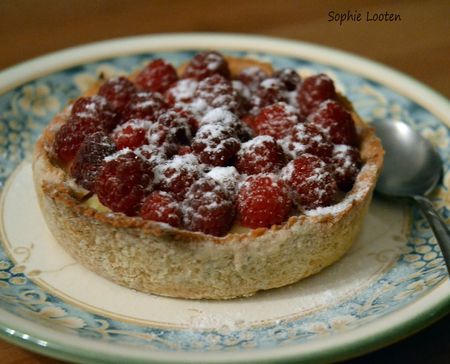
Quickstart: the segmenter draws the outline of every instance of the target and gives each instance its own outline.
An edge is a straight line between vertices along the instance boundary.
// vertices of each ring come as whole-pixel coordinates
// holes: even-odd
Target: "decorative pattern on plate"
[[[7,254],[4,244],[0,244],[0,307],[19,316],[59,330],[90,338],[123,345],[144,345],[150,349],[162,351],[195,351],[244,350],[292,345],[355,328],[401,308],[426,294],[446,278],[446,270],[438,247],[427,224],[418,211],[413,210],[411,227],[407,237],[399,237],[404,243],[401,251],[380,251],[375,258],[382,261],[399,256],[392,268],[382,274],[381,278],[352,298],[306,316],[272,322],[255,327],[250,327],[237,321],[226,324],[219,318],[209,317],[219,325],[216,329],[205,329],[199,321],[190,328],[164,328],[135,324],[92,313],[62,300],[53,293],[38,286],[32,279],[40,272],[26,272],[28,248],[15,252],[15,256],[24,257],[19,261],[13,262]],[[0,101],[0,190],[21,161],[29,157],[35,142],[41,131],[58,111],[92,84],[101,73],[108,75],[129,72],[140,67],[152,58],[163,57],[177,65],[192,57],[193,52],[175,52],[171,53],[143,54],[97,62],[51,74],[17,88],[1,96]],[[303,75],[325,71],[335,80],[339,89],[348,96],[363,119],[370,121],[380,118],[395,118],[404,120],[418,130],[436,146],[444,162],[444,181],[435,192],[432,198],[440,213],[450,223],[450,131],[424,108],[384,86],[342,70],[302,60],[264,54],[233,52],[233,56],[250,56],[273,63],[275,67],[293,67]]]

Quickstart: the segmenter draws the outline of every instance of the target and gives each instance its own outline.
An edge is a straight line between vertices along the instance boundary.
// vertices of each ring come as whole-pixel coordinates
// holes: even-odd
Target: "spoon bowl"
[[[431,192],[439,182],[442,171],[442,163],[439,155],[435,150],[429,141],[423,138],[404,122],[398,121],[389,121],[382,120],[372,123],[377,135],[381,140],[386,154],[383,168],[376,187],[377,191],[385,195],[406,197],[413,195],[425,195]]]
[[[375,129],[377,135],[381,140],[385,152],[384,165],[376,187],[376,191],[391,197],[409,197],[413,199],[428,221],[440,246],[449,274],[450,272],[450,233],[446,224],[436,211],[426,195],[436,188],[442,174],[442,162],[439,155],[432,146],[430,142],[421,136],[405,123],[401,121],[379,120],[371,124]]]

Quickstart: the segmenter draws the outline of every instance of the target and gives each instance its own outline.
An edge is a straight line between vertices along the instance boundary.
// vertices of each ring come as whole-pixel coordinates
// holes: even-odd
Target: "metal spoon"
[[[424,196],[429,193],[437,186],[442,174],[442,162],[438,154],[427,140],[422,137],[406,124],[400,121],[386,121],[376,121],[371,124],[375,129],[377,135],[380,139],[385,150],[384,166],[377,184],[376,190],[384,195],[395,197],[409,197],[413,199],[426,218],[433,231],[442,253],[450,275],[450,233],[446,224],[433,207],[429,199]]]

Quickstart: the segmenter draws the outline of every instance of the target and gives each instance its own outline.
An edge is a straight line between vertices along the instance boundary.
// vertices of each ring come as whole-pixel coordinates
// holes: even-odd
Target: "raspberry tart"
[[[204,51],[177,69],[163,59],[153,60],[141,71],[131,76],[100,80],[96,86],[57,115],[44,132],[36,146],[33,165],[35,183],[42,210],[50,229],[58,241],[75,259],[94,272],[121,285],[147,293],[194,299],[227,299],[251,295],[259,291],[287,285],[316,273],[341,258],[355,239],[362,225],[383,160],[383,150],[373,131],[361,121],[345,98],[336,92],[333,81],[323,73],[303,79],[292,69],[273,70],[271,65],[244,58],[227,58],[215,51]]]

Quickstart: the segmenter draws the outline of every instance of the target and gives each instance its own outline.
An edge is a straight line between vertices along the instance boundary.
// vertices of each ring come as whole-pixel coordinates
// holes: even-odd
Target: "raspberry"
[[[173,66],[162,59],[155,59],[146,66],[136,77],[136,84],[146,91],[156,92],[163,93],[167,91],[171,85],[175,83],[178,79],[177,72]]]
[[[283,151],[274,138],[269,136],[259,136],[241,145],[241,148],[237,155],[236,167],[239,172],[243,174],[274,173],[278,172],[283,166],[285,162],[285,159]]]
[[[237,92],[233,89],[231,81],[228,80],[218,74],[206,78],[199,82],[197,88],[194,93],[193,107],[198,110],[199,114],[205,113],[209,110],[215,108],[222,108],[227,109],[233,112],[237,112],[240,106]]]
[[[230,199],[233,200],[237,192],[238,184],[240,179],[240,175],[236,168],[232,166],[227,167],[215,167],[210,170],[206,175],[206,176],[211,178],[220,183],[230,195]]]
[[[243,69],[239,74],[237,78],[246,86],[248,87],[250,91],[255,92],[262,81],[263,81],[267,78],[268,78],[267,74],[261,69],[258,67],[249,67],[244,69]]]
[[[118,149],[122,149],[127,148],[134,149],[139,147],[145,144],[148,144],[147,133],[148,130],[152,124],[148,121],[139,119],[132,119],[116,127],[112,134],[112,136],[116,144]]]
[[[166,95],[167,101],[170,105],[175,106],[179,104],[187,104],[193,101],[195,91],[198,85],[198,81],[194,79],[188,78],[186,79],[181,79],[176,82],[167,90]]]
[[[305,153],[295,159],[288,164],[282,172],[283,177],[291,188],[294,195],[294,200],[299,207],[306,209],[313,209],[319,207],[327,206],[333,204],[335,200],[337,192],[337,185],[332,175],[327,168],[326,164],[319,157]]]
[[[333,170],[335,179],[339,188],[343,191],[349,191],[352,187],[361,167],[361,160],[359,150],[353,147],[346,145],[334,145],[333,158],[332,160],[334,169]]]
[[[259,135],[268,135],[273,137],[276,139],[282,139],[291,133],[293,128],[299,121],[297,111],[294,107],[282,102],[264,107],[258,115],[253,119],[252,123],[253,123],[255,132]]]
[[[117,125],[116,115],[112,107],[103,96],[91,96],[89,97],[79,97],[72,106],[71,113],[72,119],[81,119],[85,122],[99,125],[102,130],[110,131]]]
[[[319,74],[313,76],[307,77],[303,82],[299,90],[298,97],[298,101],[302,115],[307,116],[317,108],[323,101],[331,99],[336,99],[336,93],[333,81],[325,74]]]
[[[358,144],[358,138],[354,122],[350,113],[345,110],[341,105],[334,101],[329,100],[321,103],[317,110],[308,116],[308,121],[309,121],[319,127],[323,132],[335,144],[345,144],[355,146]]]
[[[185,113],[180,113],[173,110],[169,110],[159,116],[156,123],[155,122],[150,130],[150,142],[160,146],[164,143],[171,143],[188,145],[191,139],[191,131],[188,118]]]
[[[234,136],[234,130],[229,127],[221,125],[207,124],[201,126],[193,140],[192,147],[194,154],[198,156],[199,160],[203,163],[214,166],[225,166],[235,155],[240,147],[240,142]]]
[[[70,173],[77,183],[88,190],[93,191],[93,185],[96,178],[103,163],[104,158],[116,152],[116,147],[113,140],[102,131],[87,136],[81,144],[79,149],[70,168]]]
[[[237,201],[241,224],[251,228],[262,228],[283,223],[287,218],[291,209],[292,204],[287,186],[284,182],[273,175],[269,174],[251,175],[246,179],[239,192]]]
[[[161,114],[167,110],[168,106],[159,93],[144,92],[140,92],[132,96],[129,102],[125,107],[122,113],[122,123],[131,119],[143,119],[151,121],[155,121],[158,117]]]
[[[235,130],[241,128],[241,123],[238,117],[233,113],[228,110],[221,108],[216,108],[211,110],[202,117],[201,122],[201,126],[208,125],[218,125]]]
[[[276,78],[268,78],[261,82],[256,92],[257,96],[257,102],[256,106],[260,108],[279,102],[288,102],[288,98],[286,92],[287,91],[284,84],[280,79]]]
[[[103,84],[98,91],[98,95],[103,96],[111,105],[115,111],[120,112],[124,109],[125,105],[129,102],[131,98],[137,91],[135,86],[131,81],[124,77],[116,77],[111,79],[110,79]]]
[[[189,146],[183,146],[178,149],[178,153],[176,154],[180,155],[184,155],[191,154],[192,152],[192,148]]]
[[[95,123],[88,119],[78,119],[70,116],[67,122],[63,124],[56,134],[53,146],[54,151],[59,162],[66,165],[72,161],[86,136],[94,133],[98,131],[103,131],[102,125]]]
[[[202,171],[195,156],[191,154],[186,154],[188,155],[175,156],[170,160],[156,167],[155,171],[156,175],[155,181],[157,184],[157,188],[163,191],[170,193],[176,200],[181,201],[183,200],[190,186],[202,175]]]
[[[248,87],[244,85],[241,81],[237,80],[232,80],[233,93],[235,96],[237,101],[238,107],[236,111],[239,116],[243,116],[248,114],[252,107],[251,100],[251,93]]]
[[[127,215],[132,216],[136,215],[140,209],[143,198],[151,191],[152,187],[153,175],[152,166],[130,150],[125,149],[107,158],[95,181],[94,189],[101,203],[116,212],[121,212]]]
[[[187,65],[185,69],[183,74],[183,78],[193,78],[199,80],[209,77],[213,75],[218,74],[228,79],[230,78],[230,71],[228,65],[226,61],[220,53],[212,51],[208,51],[197,54]]]
[[[283,140],[283,144],[285,148],[286,153],[294,159],[304,153],[307,153],[315,155],[319,157],[326,162],[330,160],[333,150],[333,145],[328,139],[320,130],[320,129],[313,124],[309,123],[299,123],[293,128],[292,133]]]
[[[228,232],[234,222],[235,212],[235,206],[230,200],[227,191],[217,182],[210,178],[202,178],[195,182],[190,188],[186,198],[182,205],[184,213],[184,225],[188,230],[201,232],[207,234],[218,236],[223,236]]]
[[[242,141],[250,139],[252,135],[251,130],[243,123],[240,120],[235,114],[225,109],[219,108],[210,110],[208,113],[207,112],[201,120],[201,125],[220,125],[230,129],[234,131],[234,135],[238,137]]]
[[[296,90],[301,81],[300,77],[297,72],[293,69],[289,68],[284,68],[277,71],[272,76],[280,80],[283,84],[287,91],[292,91]]]
[[[243,123],[248,126],[251,130],[256,131],[257,127],[256,121],[257,121],[255,116],[250,114],[248,114],[242,118]]]
[[[140,216],[145,219],[165,223],[170,225],[176,227],[180,226],[182,216],[179,204],[171,195],[165,192],[161,191],[154,191],[147,197],[145,199],[140,210]]]
[[[165,153],[161,148],[157,148],[156,146],[145,144],[133,150],[134,153],[143,159],[148,163],[154,167],[166,162],[167,160],[167,156]]]
[[[172,110],[176,112],[183,118],[186,119],[190,129],[190,132],[191,136],[195,135],[199,127],[199,122],[192,112],[186,109],[178,107],[172,108],[174,109]]]

